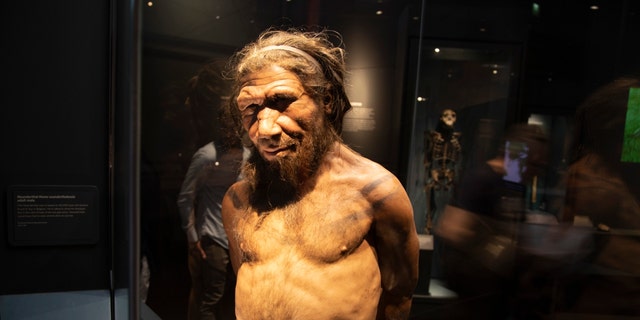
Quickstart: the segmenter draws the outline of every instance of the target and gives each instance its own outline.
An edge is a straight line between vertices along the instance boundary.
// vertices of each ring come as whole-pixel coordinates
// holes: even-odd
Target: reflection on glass
[[[437,128],[441,114],[447,109],[456,112],[457,118],[453,128],[462,147],[455,169],[461,173],[474,166],[480,161],[486,160],[497,147],[498,141],[496,140],[510,115],[509,108],[514,108],[512,94],[517,78],[512,76],[515,72],[519,59],[517,47],[508,45],[468,44],[437,41],[425,41],[420,71],[416,76],[418,95],[421,99],[415,105],[411,148],[409,152],[409,162],[407,190],[412,197],[418,230],[424,230],[428,223],[427,213],[433,211],[435,203],[429,199],[431,195],[426,194],[424,186],[429,184],[430,170],[426,168],[424,159],[429,156],[426,141]],[[454,179],[452,187],[456,188]],[[443,199],[444,204],[449,200]]]

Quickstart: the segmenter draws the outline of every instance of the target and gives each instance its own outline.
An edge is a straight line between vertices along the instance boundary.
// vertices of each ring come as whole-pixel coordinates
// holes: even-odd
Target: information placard
[[[9,187],[7,200],[8,204],[9,221],[8,228],[9,241],[12,245],[21,246],[64,245],[95,244],[99,237],[98,191],[96,186],[55,186],[45,185],[27,186],[21,185]]]

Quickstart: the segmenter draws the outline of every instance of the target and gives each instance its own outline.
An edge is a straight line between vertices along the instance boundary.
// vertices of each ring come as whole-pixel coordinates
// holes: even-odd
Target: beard
[[[333,143],[339,139],[336,133],[322,123],[309,126],[311,129],[306,137],[292,136],[286,145],[291,145],[290,153],[282,157],[278,157],[272,161],[265,161],[254,148],[250,157],[243,168],[243,176],[249,183],[252,189],[250,200],[253,207],[260,211],[269,210],[287,205],[299,199],[303,190],[302,185],[309,180],[318,169],[324,157]]]

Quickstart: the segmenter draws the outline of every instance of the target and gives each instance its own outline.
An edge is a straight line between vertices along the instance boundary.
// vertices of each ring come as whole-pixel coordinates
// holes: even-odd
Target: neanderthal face
[[[295,186],[300,184],[314,172],[332,140],[327,137],[332,137],[322,109],[305,91],[297,76],[293,73],[278,66],[272,66],[247,75],[243,80],[243,84],[236,99],[238,108],[242,116],[243,125],[262,160],[266,165],[263,169],[271,171],[282,179]]]
[[[445,109],[442,113],[440,118],[442,122],[446,124],[447,126],[452,127],[456,121],[456,112],[450,109]]]

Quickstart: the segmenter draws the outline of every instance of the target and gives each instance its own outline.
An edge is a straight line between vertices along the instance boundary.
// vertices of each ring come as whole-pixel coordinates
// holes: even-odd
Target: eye
[[[270,97],[265,101],[265,105],[270,108],[278,111],[282,112],[288,108],[290,104],[297,100],[297,97],[287,94],[277,94],[271,97]]]
[[[251,116],[256,114],[259,106],[258,104],[250,104],[242,109],[241,112],[241,113],[243,117],[247,116]]]
[[[254,123],[257,118],[258,108],[261,107],[257,104],[252,104],[242,109],[241,114],[243,125],[247,126],[247,127]]]

